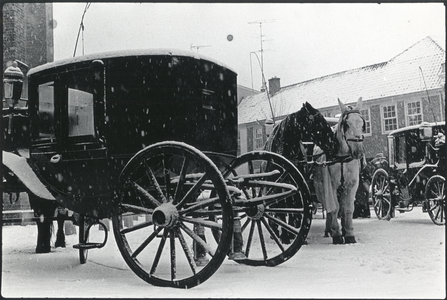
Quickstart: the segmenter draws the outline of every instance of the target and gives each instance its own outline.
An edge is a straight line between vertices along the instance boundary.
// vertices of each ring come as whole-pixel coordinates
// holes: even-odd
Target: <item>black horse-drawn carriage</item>
[[[446,152],[445,143],[445,122],[444,122],[427,123],[427,122],[395,130],[388,135],[389,163],[384,157],[378,162],[382,167],[376,170],[373,176],[371,190],[374,210],[378,218],[388,220],[394,216],[396,210],[400,212],[408,212],[421,203],[423,211],[428,213],[434,224],[445,225],[445,163],[445,156]]]
[[[79,215],[79,244],[73,246],[79,249],[81,263],[85,263],[88,249],[103,247],[105,242],[89,242],[89,230],[93,224],[101,224],[103,218],[112,218],[113,231],[119,250],[130,268],[142,279],[154,285],[187,288],[201,284],[215,272],[227,256],[242,264],[275,266],[291,258],[305,242],[311,223],[311,210],[309,189],[305,180],[295,166],[280,155],[264,151],[251,152],[237,157],[237,116],[236,73],[222,64],[194,53],[168,50],[139,50],[82,56],[47,64],[31,69],[28,74],[28,107],[30,140],[29,156],[22,157],[17,151],[3,152],[4,171],[10,175],[4,182],[4,188],[15,180],[29,193],[30,201],[35,210],[46,203],[55,203]],[[32,169],[32,174],[23,175],[24,168]],[[4,110],[4,117],[14,118]]]

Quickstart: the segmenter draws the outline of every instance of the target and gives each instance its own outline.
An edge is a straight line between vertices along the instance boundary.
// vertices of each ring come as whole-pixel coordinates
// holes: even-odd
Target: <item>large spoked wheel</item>
[[[390,220],[392,207],[391,198],[390,185],[388,173],[383,169],[377,169],[374,174],[372,180],[371,185],[372,201],[374,209],[376,215],[379,220]]]
[[[233,249],[240,247],[246,258],[235,260],[239,263],[256,266],[276,266],[291,258],[305,243],[312,222],[311,197],[308,186],[298,169],[289,161],[275,153],[264,151],[253,151],[238,157],[231,165],[230,169],[224,173],[228,185],[234,186],[229,188],[235,203],[233,208],[235,219]],[[242,232],[242,242],[238,236],[238,232]]]
[[[433,175],[428,181],[426,187],[425,194],[426,200],[428,204],[428,212],[430,217],[434,224],[439,225],[445,225],[445,178],[439,175]]]
[[[154,285],[181,288],[191,288],[207,280],[220,266],[229,250],[233,229],[233,220],[231,200],[222,175],[212,161],[194,147],[178,142],[163,142],[152,145],[137,153],[124,168],[120,177],[119,202],[112,220],[115,237],[122,255],[129,266],[140,278]],[[210,231],[217,231],[221,237],[217,242]]]

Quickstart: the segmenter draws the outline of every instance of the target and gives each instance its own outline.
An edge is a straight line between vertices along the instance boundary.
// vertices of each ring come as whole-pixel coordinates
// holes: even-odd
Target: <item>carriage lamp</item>
[[[8,106],[9,107],[14,108],[18,103],[21,97],[23,84],[23,80],[24,74],[18,66],[17,61],[14,61],[12,65],[7,68],[4,72],[4,77],[3,81],[4,85],[4,98]]]

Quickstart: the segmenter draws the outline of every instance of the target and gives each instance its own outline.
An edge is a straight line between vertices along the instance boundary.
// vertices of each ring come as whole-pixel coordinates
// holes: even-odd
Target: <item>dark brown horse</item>
[[[313,142],[326,152],[330,158],[338,149],[338,142],[329,124],[321,113],[310,104],[306,102],[300,110],[287,116],[286,118],[276,125],[272,133],[267,140],[264,150],[271,151],[280,154],[292,162],[304,176],[309,178],[310,173],[305,162],[307,154],[302,142]],[[278,234],[284,244],[290,240],[290,233],[285,231]],[[300,220],[292,216],[288,218],[288,223],[297,227]],[[294,207],[294,203],[287,203],[287,206]],[[285,216],[277,215],[285,221]],[[276,227],[272,223],[272,227],[276,232]]]

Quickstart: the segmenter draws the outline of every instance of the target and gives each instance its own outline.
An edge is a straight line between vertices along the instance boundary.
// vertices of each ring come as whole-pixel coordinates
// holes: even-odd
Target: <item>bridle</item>
[[[355,109],[351,110],[345,111],[342,116],[342,119],[340,124],[344,140],[347,142],[363,142],[364,140],[364,135],[361,135],[361,137],[352,137],[348,138],[346,135],[346,132],[348,128],[347,125],[347,119],[350,113],[357,113],[359,116],[363,121],[362,131],[365,132],[366,130],[366,122],[361,115],[359,110]],[[348,146],[350,149],[349,145],[348,143]]]

